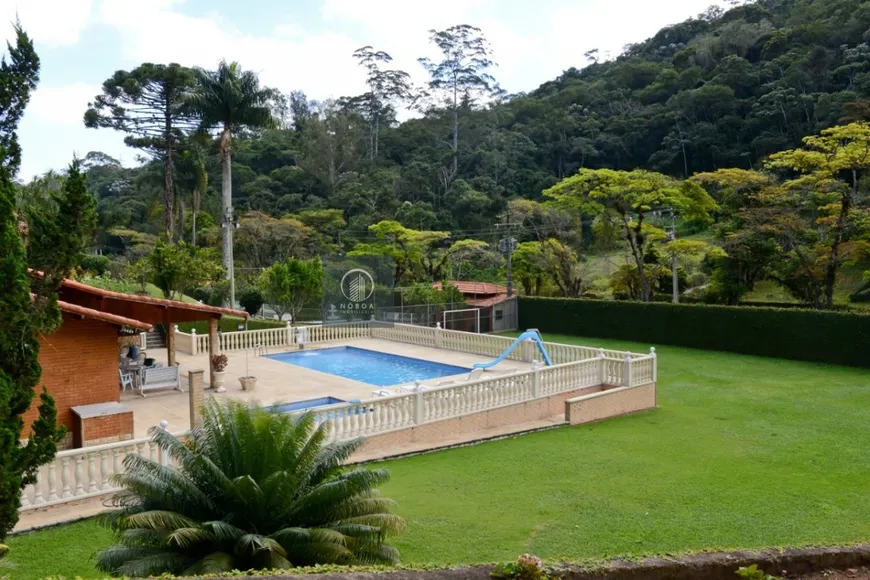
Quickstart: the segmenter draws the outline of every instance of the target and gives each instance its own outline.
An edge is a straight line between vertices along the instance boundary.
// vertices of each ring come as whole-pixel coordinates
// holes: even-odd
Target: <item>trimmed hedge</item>
[[[247,330],[269,329],[287,326],[285,322],[274,320],[249,318],[247,322]],[[208,321],[198,321],[196,322],[178,323],[179,331],[189,333],[195,327],[197,334],[208,334]],[[219,327],[222,332],[232,332],[237,330],[237,324],[244,324],[244,319],[231,316],[223,316],[219,323]]]
[[[519,328],[537,328],[543,332],[647,342],[737,353],[863,367],[870,367],[870,315],[810,310],[720,306],[520,297],[519,302]]]

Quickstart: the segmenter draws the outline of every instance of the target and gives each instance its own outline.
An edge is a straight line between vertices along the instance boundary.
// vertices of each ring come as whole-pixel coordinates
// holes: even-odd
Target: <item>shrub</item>
[[[124,459],[124,473],[115,477],[122,489],[113,500],[118,509],[104,519],[115,533],[116,544],[96,553],[98,569],[115,575],[142,576],[215,574],[235,570],[283,569],[316,564],[386,564],[398,562],[398,551],[384,541],[403,527],[403,520],[390,512],[395,503],[379,495],[376,488],[390,478],[385,470],[343,466],[344,461],[360,446],[363,440],[327,443],[328,423],[316,424],[313,414],[294,415],[271,413],[258,406],[229,401],[223,405],[211,399],[204,408],[202,428],[192,430],[186,442],[161,429],[152,429],[152,438],[177,467],[162,464],[135,453]]]
[[[265,302],[262,294],[258,289],[252,288],[245,291],[239,296],[238,301],[242,308],[252,316],[256,315],[260,310]]]
[[[276,320],[262,319],[252,319],[246,320],[240,317],[228,316],[223,316],[218,323],[219,329],[223,332],[233,332],[237,331],[240,324],[244,326],[248,330],[253,330],[279,328],[286,327],[286,322]],[[208,321],[198,321],[192,322],[179,323],[178,326],[181,332],[189,333],[195,329],[197,334],[208,334]]]
[[[87,254],[82,257],[80,265],[82,269],[96,276],[100,277],[105,275],[109,267],[110,262],[110,258],[106,256],[100,255]]]
[[[870,344],[870,315],[826,311],[705,305],[558,299],[520,297],[519,302],[520,328],[537,328],[544,332],[638,341],[774,357],[865,367],[870,367],[866,344]]]
[[[516,561],[498,565],[491,573],[491,577],[496,580],[545,580],[548,576],[544,568],[543,562],[535,556],[530,554],[523,554]]]
[[[753,564],[747,567],[739,567],[735,574],[745,580],[779,580],[777,576],[770,575],[758,568],[757,564]]]

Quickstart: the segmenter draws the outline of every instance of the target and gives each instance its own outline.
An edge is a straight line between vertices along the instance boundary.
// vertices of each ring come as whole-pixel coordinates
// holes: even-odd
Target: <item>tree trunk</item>
[[[376,115],[375,118],[374,130],[373,155],[374,158],[377,158],[379,151],[379,115]]]
[[[837,219],[836,227],[830,249],[828,261],[825,274],[825,293],[826,307],[830,309],[833,308],[833,296],[838,266],[839,254],[839,247],[843,241],[844,229],[851,203],[851,194],[843,194],[841,198],[841,204],[840,213]],[[853,180],[852,190],[853,194],[857,194],[857,175],[855,170],[852,170]]]
[[[194,188],[192,194],[193,198],[192,221],[192,236],[191,240],[192,245],[196,246],[196,228],[197,214],[199,210],[200,200],[200,194],[198,186]]]
[[[233,234],[234,222],[233,217],[232,194],[231,147],[230,141],[231,137],[230,126],[225,125],[220,138],[222,174],[222,232],[223,262],[230,285],[230,307],[235,304],[233,266]]]
[[[165,190],[164,201],[165,225],[166,234],[168,241],[172,241],[174,233],[174,210],[173,169],[172,146],[171,142],[167,141],[166,157],[164,163]]]
[[[452,143],[453,155],[453,175],[456,176],[458,172],[458,139],[459,131],[458,110],[457,106],[454,106],[453,113],[453,139]]]
[[[453,136],[452,141],[453,163],[453,176],[455,177],[458,172],[458,136],[459,132],[458,109],[459,109],[458,94],[455,75],[454,74],[453,85],[453,100],[452,104],[453,120]]]
[[[184,228],[184,224],[185,204],[183,197],[179,195],[176,201],[177,211],[178,209],[176,226],[177,228],[177,238],[179,241],[183,241]]]
[[[626,214],[622,214],[623,223],[626,229],[626,238],[629,243],[632,255],[635,261],[638,271],[641,288],[641,297],[643,302],[650,302],[651,294],[651,290],[649,282],[646,276],[645,267],[643,260],[643,251],[642,244],[638,245],[636,237],[633,233]],[[641,232],[643,218],[643,214],[640,214],[638,219],[637,232]]]

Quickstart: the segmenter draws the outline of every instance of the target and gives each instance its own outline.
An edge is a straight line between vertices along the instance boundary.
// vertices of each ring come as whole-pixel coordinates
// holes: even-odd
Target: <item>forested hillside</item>
[[[586,53],[587,60],[527,94],[500,94],[489,52],[482,34],[463,37],[469,54],[477,59],[470,83],[459,87],[459,97],[451,101],[434,63],[425,64],[431,75],[427,98],[420,98],[403,71],[388,70],[389,56],[366,47],[353,55],[369,73],[371,92],[324,102],[308,100],[302,86],[288,95],[272,92],[277,128],[237,130],[232,143],[232,197],[240,229],[236,268],[260,269],[278,259],[352,250],[360,243],[382,243],[386,238],[368,227],[392,219],[409,229],[452,232],[444,247],[469,237],[492,243],[505,231],[495,227],[514,217],[522,223],[515,233],[522,243],[541,236],[525,220],[537,210],[525,206],[506,212],[509,199],[543,200],[541,193],[582,168],[647,169],[679,179],[724,168],[758,170],[770,154],[801,146],[801,139],[832,126],[870,119],[870,0],[762,0],[723,11],[713,8],[696,17],[659,31],[653,38],[629,46],[614,60],[598,63],[595,49]],[[96,152],[86,158],[89,188],[98,199],[101,231],[96,245],[107,253],[135,258],[149,251],[154,239],[168,228],[167,210],[178,216],[171,228],[176,239],[192,240],[191,208],[199,205],[197,245],[216,246],[220,233],[221,156],[219,138],[186,137],[182,125],[173,151],[171,194],[167,188],[166,155],[152,149],[153,161],[131,170]],[[594,230],[592,217],[583,214],[572,224],[559,226],[564,262],[621,247]],[[501,276],[501,255],[492,251],[473,271],[490,278]],[[408,121],[396,122],[396,110],[415,109]],[[268,239],[269,249],[245,243]],[[108,127],[90,117],[90,126]]]

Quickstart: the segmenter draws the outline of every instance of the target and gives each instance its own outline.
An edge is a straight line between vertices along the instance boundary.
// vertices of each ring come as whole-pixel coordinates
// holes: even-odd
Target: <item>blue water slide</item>
[[[472,368],[478,368],[487,369],[501,362],[508,357],[510,353],[516,349],[520,344],[527,340],[533,341],[537,346],[545,362],[549,366],[553,365],[544,345],[541,335],[537,329],[530,329],[523,333],[500,355],[491,362],[474,364]]]

